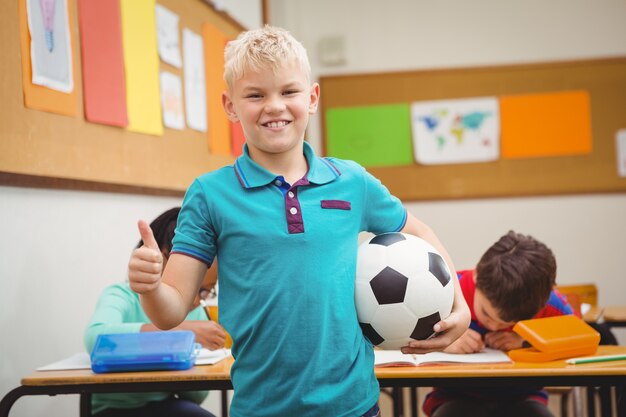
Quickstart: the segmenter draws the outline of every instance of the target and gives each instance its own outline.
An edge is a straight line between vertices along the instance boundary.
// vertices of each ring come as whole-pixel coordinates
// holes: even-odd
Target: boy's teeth
[[[266,125],[269,127],[274,128],[282,127],[286,125],[288,123],[284,121],[279,121],[281,122],[270,122]]]

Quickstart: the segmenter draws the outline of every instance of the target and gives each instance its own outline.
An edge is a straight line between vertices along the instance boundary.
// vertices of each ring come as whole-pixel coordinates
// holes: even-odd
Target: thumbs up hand
[[[154,237],[152,230],[144,220],[139,220],[138,227],[144,245],[134,250],[129,262],[128,273],[129,283],[132,290],[140,294],[144,294],[152,291],[158,287],[160,283],[163,266],[163,256]]]

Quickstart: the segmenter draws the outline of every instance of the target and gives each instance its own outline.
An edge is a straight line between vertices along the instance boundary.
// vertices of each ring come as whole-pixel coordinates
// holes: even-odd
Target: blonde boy
[[[304,47],[283,29],[268,27],[243,33],[227,45],[225,53],[225,77],[229,90],[223,93],[223,106],[230,120],[241,123],[246,139],[243,155],[232,165],[198,177],[187,191],[179,219],[172,252],[161,280],[159,252],[144,222],[138,224],[146,246],[135,251],[129,265],[129,278],[133,289],[139,293],[146,313],[161,328],[172,328],[182,320],[207,268],[219,252],[220,321],[234,339],[232,351],[235,361],[231,373],[234,392],[230,413],[235,417],[268,416],[331,417],[377,416],[379,388],[373,370],[373,350],[358,326],[354,304],[354,282],[358,233],[362,231],[377,233],[399,231],[415,234],[431,242],[453,264],[432,230],[407,212],[399,200],[355,162],[318,157],[303,139],[310,115],[316,112],[320,94],[319,84],[310,82],[310,68]],[[468,309],[457,286],[454,310],[450,317],[434,326],[440,337],[412,344],[411,351],[443,349],[464,332],[469,322]]]

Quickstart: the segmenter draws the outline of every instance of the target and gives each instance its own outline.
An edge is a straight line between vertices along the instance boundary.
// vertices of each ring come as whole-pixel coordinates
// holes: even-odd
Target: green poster
[[[412,143],[410,117],[410,108],[408,104],[387,105],[341,108],[334,108],[326,111],[326,152],[327,156],[353,160],[364,166],[369,167],[408,165],[413,163]]]

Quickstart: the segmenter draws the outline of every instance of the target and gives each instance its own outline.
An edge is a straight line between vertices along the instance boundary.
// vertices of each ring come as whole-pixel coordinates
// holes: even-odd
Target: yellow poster
[[[157,42],[155,8],[155,0],[121,0],[122,34],[126,84],[126,95],[128,118],[129,123],[127,129],[132,131],[157,135],[163,135],[163,129],[161,118],[159,67],[159,61],[157,49]]]

